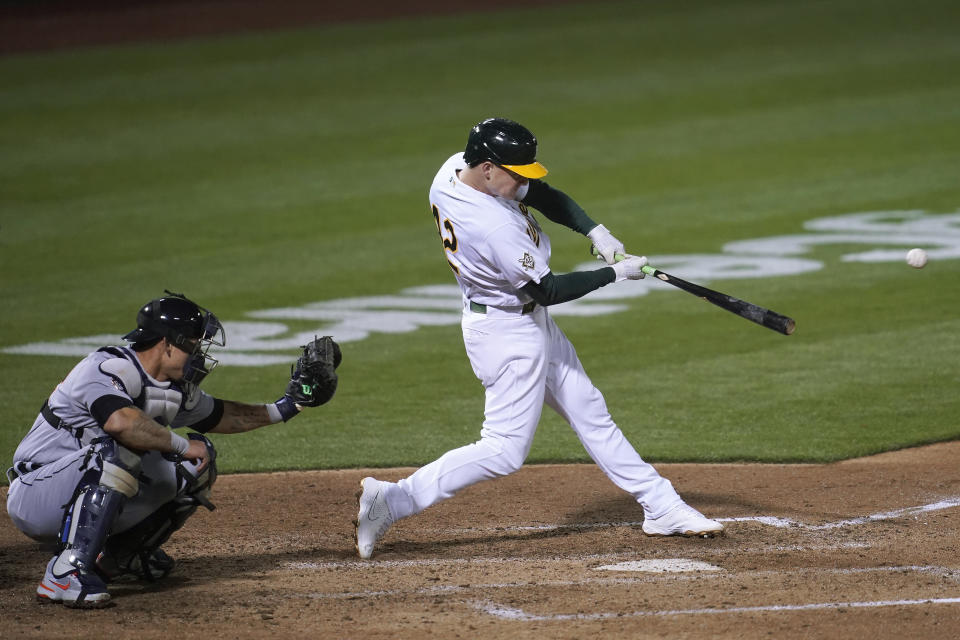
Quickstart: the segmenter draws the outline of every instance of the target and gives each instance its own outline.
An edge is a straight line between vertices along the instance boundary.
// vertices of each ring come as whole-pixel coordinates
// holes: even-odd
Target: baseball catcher
[[[336,391],[340,348],[329,336],[314,339],[299,356],[284,394],[275,403],[247,404],[216,398],[199,389],[202,381],[218,363],[208,352],[211,346],[225,346],[224,329],[215,315],[183,296],[166,291],[166,296],[149,301],[137,313],[137,328],[123,336],[129,346],[105,346],[81,360],[43,403],[35,422],[18,447],[7,475],[10,483],[6,508],[15,526],[32,539],[57,546],[36,592],[39,600],[77,608],[101,608],[110,602],[107,583],[123,578],[153,581],[167,576],[176,563],[160,548],[200,506],[213,510],[210,491],[217,477],[215,449],[207,434],[239,433],[294,418],[303,407],[316,407],[329,401]],[[194,431],[185,438],[174,431],[184,426]]]

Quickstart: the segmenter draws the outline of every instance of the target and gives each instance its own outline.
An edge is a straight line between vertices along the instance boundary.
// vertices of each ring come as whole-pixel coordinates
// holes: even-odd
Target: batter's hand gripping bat
[[[647,265],[641,268],[644,273],[701,298],[721,308],[738,315],[744,318],[785,335],[789,335],[794,332],[796,324],[793,319],[762,307],[681,279]],[[595,247],[591,245],[591,252],[594,257],[598,255]],[[621,260],[624,256],[617,254],[617,261]]]

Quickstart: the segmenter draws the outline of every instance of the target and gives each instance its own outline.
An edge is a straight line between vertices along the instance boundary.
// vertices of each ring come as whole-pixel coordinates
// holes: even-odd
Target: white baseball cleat
[[[385,533],[394,520],[387,504],[384,488],[385,483],[368,476],[361,481],[361,491],[357,493],[358,501],[358,514],[356,523],[356,548],[361,559],[369,559],[373,552],[374,545]]]
[[[642,527],[643,532],[649,536],[663,536],[712,537],[723,534],[724,530],[723,524],[705,517],[699,512],[685,503],[681,503],[657,518],[645,517]]]

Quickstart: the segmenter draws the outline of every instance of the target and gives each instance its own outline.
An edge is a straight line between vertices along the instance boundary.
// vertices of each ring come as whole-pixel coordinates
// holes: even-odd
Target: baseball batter
[[[536,160],[537,140],[529,130],[517,123],[500,117],[482,121],[470,130],[465,151],[449,158],[438,171],[429,191],[430,204],[446,257],[463,294],[462,335],[471,366],[485,388],[485,417],[478,442],[451,451],[396,483],[362,479],[355,539],[360,558],[370,558],[376,543],[395,520],[411,516],[477,482],[509,474],[521,467],[531,447],[544,402],[559,413],[573,428],[589,455],[615,484],[635,497],[644,510],[643,531],[649,535],[711,536],[722,533],[724,527],[685,504],[670,483],[640,457],[611,418],[603,397],[585,373],[572,344],[554,322],[547,307],[575,299],[610,283],[644,277],[645,257],[626,254],[623,245],[602,225],[595,223],[570,197],[541,180],[548,171]],[[609,266],[593,271],[554,275],[550,269],[550,240],[528,207],[535,208],[552,221],[587,236]]]
[[[127,574],[151,581],[168,575],[175,563],[160,547],[201,505],[211,510],[210,489],[216,479],[215,448],[202,433],[238,433],[294,418],[303,406],[316,406],[330,400],[336,388],[340,350],[328,336],[307,345],[283,396],[276,403],[252,405],[216,399],[197,387],[217,362],[207,354],[211,344],[225,345],[223,330],[215,315],[179,294],[170,295],[150,301],[137,313],[137,328],[124,337],[131,346],[109,346],[92,353],[75,366],[43,404],[40,414],[14,454],[14,465],[6,472],[10,483],[6,508],[14,524],[28,537],[57,546],[36,592],[41,602],[57,602],[73,608],[105,607],[111,598],[105,584]],[[187,439],[166,426],[193,428]]]

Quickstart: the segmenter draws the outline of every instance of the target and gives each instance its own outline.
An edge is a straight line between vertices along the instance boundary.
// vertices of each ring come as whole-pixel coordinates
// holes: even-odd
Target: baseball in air
[[[928,258],[926,251],[920,248],[912,248],[906,255],[906,261],[910,266],[918,269],[922,268],[927,264]]]

